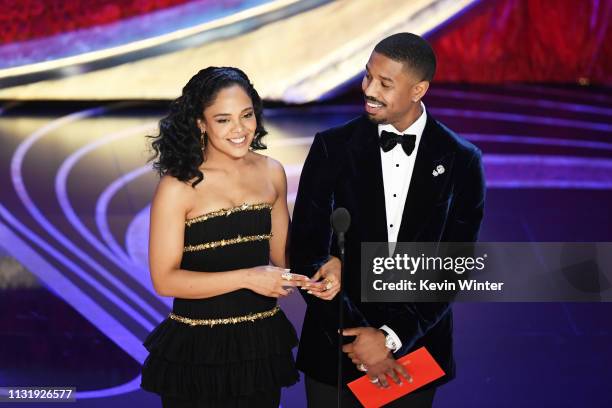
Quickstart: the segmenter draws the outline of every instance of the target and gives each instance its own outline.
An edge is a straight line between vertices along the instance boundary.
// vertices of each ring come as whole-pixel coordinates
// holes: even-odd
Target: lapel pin
[[[439,165],[433,170],[432,175],[435,177],[444,173],[445,172],[445,168],[441,165]]]

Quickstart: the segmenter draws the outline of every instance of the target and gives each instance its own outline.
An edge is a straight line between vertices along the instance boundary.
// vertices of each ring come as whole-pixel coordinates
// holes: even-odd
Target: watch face
[[[388,348],[392,350],[394,350],[396,347],[396,345],[394,341],[391,337],[392,336],[388,336],[386,337],[385,346]]]

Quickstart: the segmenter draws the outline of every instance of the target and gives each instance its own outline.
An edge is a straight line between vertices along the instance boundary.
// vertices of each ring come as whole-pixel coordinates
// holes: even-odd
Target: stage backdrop
[[[400,31],[408,31],[423,35],[430,39],[438,56],[439,66],[436,81],[494,84],[512,82],[612,85],[612,31],[611,26],[612,0],[383,0],[375,2],[368,0],[128,0],[16,1],[0,0],[0,100],[75,100],[174,99],[183,85],[197,70],[210,65],[238,66],[247,72],[264,98],[291,103],[303,103],[322,99],[335,94],[363,74],[363,67],[373,47],[381,38]]]
[[[552,82],[612,85],[612,0],[488,0],[480,3],[448,25],[428,37],[432,41],[440,63],[436,80],[449,82],[496,83],[510,81],[533,82]]]

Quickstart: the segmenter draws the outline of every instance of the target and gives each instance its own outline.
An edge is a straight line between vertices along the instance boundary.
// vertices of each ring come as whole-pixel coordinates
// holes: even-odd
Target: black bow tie
[[[410,156],[414,150],[415,146],[416,139],[416,135],[411,134],[407,134],[403,135],[383,130],[380,137],[379,142],[381,149],[385,152],[392,150],[398,143],[401,144],[402,148],[406,154],[406,155]]]

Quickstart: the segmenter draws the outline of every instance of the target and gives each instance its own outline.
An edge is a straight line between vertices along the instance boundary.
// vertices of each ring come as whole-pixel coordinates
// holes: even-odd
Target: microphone
[[[342,361],[343,355],[342,348],[344,335],[342,335],[344,315],[343,309],[344,297],[344,286],[345,276],[344,266],[345,262],[344,255],[345,233],[349,230],[351,219],[350,214],[346,208],[340,207],[333,211],[330,220],[333,230],[336,234],[338,247],[340,252],[341,270],[341,277],[340,281],[341,286],[340,291],[337,296],[339,300],[338,320],[339,324],[338,337],[338,347],[337,354],[338,362],[337,393],[338,400],[337,403],[338,408],[342,407],[343,384],[342,377]]]
[[[331,224],[333,229],[337,236],[338,245],[342,254],[344,251],[344,244],[345,238],[344,234],[348,231],[351,222],[351,218],[350,214],[347,209],[343,207],[340,207],[333,211],[331,218]]]

